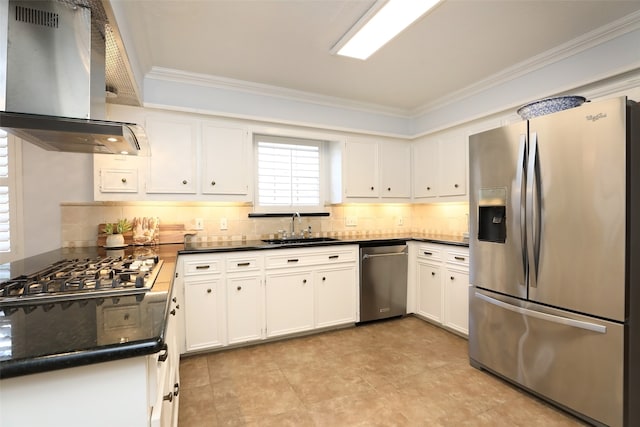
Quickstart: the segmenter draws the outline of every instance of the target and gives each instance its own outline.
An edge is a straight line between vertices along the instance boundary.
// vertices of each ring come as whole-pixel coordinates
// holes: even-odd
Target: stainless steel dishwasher
[[[408,256],[407,245],[395,243],[383,245],[378,243],[374,245],[360,244],[360,322],[375,320],[404,315],[406,314],[407,284]]]

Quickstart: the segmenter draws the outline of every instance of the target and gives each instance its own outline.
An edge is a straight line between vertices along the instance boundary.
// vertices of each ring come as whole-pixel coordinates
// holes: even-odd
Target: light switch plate
[[[220,230],[227,230],[228,228],[227,219],[225,218],[221,218],[220,221]]]
[[[203,219],[201,218],[196,218],[195,221],[195,227],[193,227],[197,230],[202,230],[203,228]]]
[[[357,226],[357,217],[346,217],[345,220],[345,225],[349,227],[353,226]]]

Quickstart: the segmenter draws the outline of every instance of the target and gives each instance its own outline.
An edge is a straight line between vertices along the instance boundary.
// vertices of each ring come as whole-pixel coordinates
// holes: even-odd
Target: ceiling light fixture
[[[401,32],[435,6],[441,0],[390,0],[386,1],[378,0],[373,6],[341,39],[331,50],[331,53],[365,60]]]

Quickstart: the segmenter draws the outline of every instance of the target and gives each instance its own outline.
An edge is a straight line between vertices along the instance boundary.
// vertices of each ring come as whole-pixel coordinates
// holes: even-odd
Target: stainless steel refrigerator
[[[640,106],[624,98],[614,98],[581,106],[470,136],[469,144],[470,172],[470,283],[469,353],[472,366],[490,371],[556,404],[595,425],[640,426],[640,177]]]

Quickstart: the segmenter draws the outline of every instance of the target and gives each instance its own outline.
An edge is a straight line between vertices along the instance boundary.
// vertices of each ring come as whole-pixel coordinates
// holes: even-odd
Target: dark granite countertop
[[[87,299],[68,302],[42,303],[18,307],[0,307],[0,379],[156,353],[162,349],[168,309],[168,299],[174,274],[177,256],[186,254],[293,248],[330,245],[403,243],[410,240],[468,247],[468,241],[457,236],[409,235],[378,235],[376,236],[342,237],[335,241],[278,245],[257,241],[205,242],[162,245],[150,247],[128,247],[120,254],[139,256],[158,255],[163,261],[163,266],[151,290],[144,294],[113,298]],[[108,255],[106,249],[94,247],[90,248],[65,248],[10,263],[7,278],[33,273],[52,263],[63,259],[86,258]],[[110,325],[110,313],[121,312],[127,311],[137,320],[130,325]]]
[[[379,244],[400,243],[410,241],[417,241],[467,247],[469,246],[468,239],[461,236],[443,235],[414,234],[412,235],[371,235],[351,237],[338,237],[335,241],[319,242],[308,242],[280,244],[272,244],[259,240],[227,241],[202,241],[186,243],[183,249],[179,251],[179,254],[212,253],[223,252],[243,251],[273,249],[293,248],[353,244]]]
[[[168,296],[174,271],[177,252],[184,245],[165,245],[153,247],[130,247],[123,250],[124,255],[146,256],[157,255],[164,262],[151,290],[143,294],[117,297],[80,299],[66,302],[38,303],[21,306],[0,307],[0,379],[156,353],[162,349],[166,315],[168,307]],[[105,248],[62,249],[49,252],[9,264],[10,277],[33,273],[54,262],[65,259],[88,258],[107,255]],[[124,315],[131,321],[125,324],[119,323]]]

